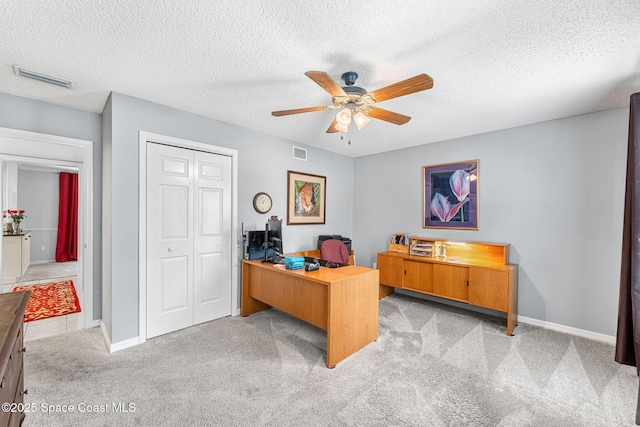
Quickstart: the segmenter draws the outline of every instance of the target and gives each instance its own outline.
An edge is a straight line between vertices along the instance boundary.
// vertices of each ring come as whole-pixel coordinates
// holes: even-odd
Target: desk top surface
[[[279,271],[285,274],[299,276],[312,281],[323,283],[329,283],[346,279],[361,275],[379,275],[378,270],[364,267],[350,265],[338,268],[329,268],[321,266],[318,270],[312,271],[307,271],[303,268],[295,270],[287,270],[283,264],[276,264],[264,263],[260,260],[243,260],[242,262],[246,264],[266,269]]]

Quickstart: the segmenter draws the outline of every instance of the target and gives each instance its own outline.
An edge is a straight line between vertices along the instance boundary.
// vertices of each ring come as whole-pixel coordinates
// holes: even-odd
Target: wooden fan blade
[[[417,92],[429,89],[433,87],[433,79],[424,73],[408,79],[385,87],[363,95],[363,100],[367,103],[379,102]],[[369,97],[373,101],[369,102]]]
[[[336,128],[337,122],[335,118],[327,130],[326,133],[336,133],[340,131]]]
[[[412,117],[407,116],[387,110],[376,107],[369,106],[363,113],[370,117],[388,122],[398,125],[406,124]]]
[[[278,116],[276,117],[309,112],[320,111],[332,108],[334,107],[321,106],[317,106],[319,107],[314,107],[295,109],[287,110],[275,111],[271,113],[273,116]]]
[[[309,71],[305,73],[305,74],[324,89],[330,94],[335,97],[349,97],[339,84],[332,79],[326,72],[318,71]]]

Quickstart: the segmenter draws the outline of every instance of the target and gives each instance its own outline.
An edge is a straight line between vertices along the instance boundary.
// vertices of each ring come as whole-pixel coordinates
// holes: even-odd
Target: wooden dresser
[[[386,252],[378,254],[378,268],[380,272],[380,298],[393,293],[395,288],[399,288],[465,303],[476,306],[507,313],[507,334],[512,335],[517,323],[517,265],[509,264],[509,244],[493,243],[440,241],[428,238],[412,238],[405,252]],[[436,245],[446,246],[447,257],[438,257],[433,251]]]
[[[25,310],[31,291],[0,294],[0,372],[1,376],[0,385],[0,404],[9,403],[15,403],[8,411],[5,404],[0,411],[0,427],[9,426],[20,426],[24,418],[22,403],[25,392],[23,377],[23,356],[25,349],[23,342],[23,325]]]

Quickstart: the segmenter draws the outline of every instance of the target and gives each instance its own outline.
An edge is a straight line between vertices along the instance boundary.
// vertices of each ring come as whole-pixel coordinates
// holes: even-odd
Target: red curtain
[[[58,230],[56,250],[56,262],[74,261],[77,260],[78,224],[78,174],[62,172],[59,177],[59,203]]]

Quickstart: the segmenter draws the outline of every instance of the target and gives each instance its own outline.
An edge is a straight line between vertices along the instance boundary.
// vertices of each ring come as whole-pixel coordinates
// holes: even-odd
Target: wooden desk
[[[331,369],[338,363],[353,354],[378,338],[379,271],[367,268],[351,266],[332,269],[323,267],[316,271],[307,272],[303,269],[295,270],[286,270],[283,265],[273,265],[254,260],[242,260],[242,282],[241,315],[245,316],[274,307],[327,331],[327,349],[326,366]]]

